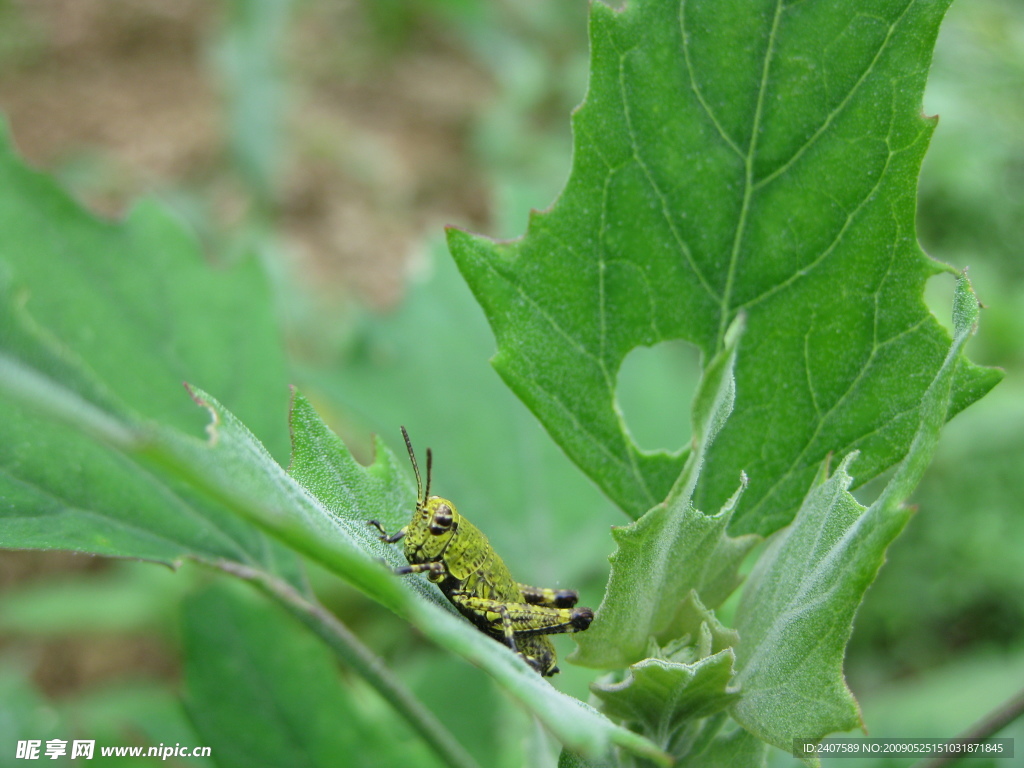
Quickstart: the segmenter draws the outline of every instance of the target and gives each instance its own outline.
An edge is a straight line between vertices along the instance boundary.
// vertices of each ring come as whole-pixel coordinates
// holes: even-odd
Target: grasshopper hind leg
[[[525,602],[529,604],[558,608],[571,608],[575,606],[578,600],[578,594],[575,590],[563,589],[540,588],[521,583],[517,583]]]

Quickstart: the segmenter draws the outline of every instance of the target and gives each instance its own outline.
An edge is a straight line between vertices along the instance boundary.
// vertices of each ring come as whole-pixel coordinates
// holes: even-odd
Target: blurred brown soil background
[[[393,40],[366,16],[366,3],[316,1],[295,4],[283,52],[287,113],[277,203],[289,255],[299,260],[293,273],[328,292],[341,286],[379,306],[395,303],[401,290],[404,259],[427,226],[450,222],[479,227],[487,218],[487,194],[465,144],[473,114],[493,87],[455,36],[427,14],[412,18]],[[0,56],[0,103],[20,152],[35,166],[64,174],[74,193],[94,211],[115,217],[136,197],[154,191],[183,188],[200,195],[221,228],[230,228],[245,216],[246,195],[228,157],[224,99],[212,59],[224,22],[222,4],[191,0],[10,0],[2,22],[8,29]]]

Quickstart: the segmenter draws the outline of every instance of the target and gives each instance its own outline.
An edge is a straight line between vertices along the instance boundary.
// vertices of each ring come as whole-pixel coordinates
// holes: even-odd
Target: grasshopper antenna
[[[431,482],[432,470],[432,450],[428,447],[426,452],[427,460],[427,472],[426,491],[424,495],[424,502],[429,498],[429,494]]]
[[[422,506],[428,497],[429,491],[432,459],[430,450],[427,451],[427,493],[423,494],[423,486],[420,472],[414,450],[409,436],[405,427],[401,425],[401,430],[406,444],[408,453],[413,467],[417,483],[417,499],[418,505]]]

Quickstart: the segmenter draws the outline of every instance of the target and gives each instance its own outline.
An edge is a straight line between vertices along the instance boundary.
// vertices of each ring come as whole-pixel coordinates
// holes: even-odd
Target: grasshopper
[[[460,613],[486,634],[507,645],[544,677],[558,673],[555,650],[547,635],[587,630],[593,619],[593,610],[575,606],[578,598],[577,591],[539,588],[516,582],[507,567],[481,531],[459,514],[452,501],[430,494],[432,452],[427,448],[427,475],[424,489],[416,457],[408,433],[403,425],[402,432],[417,482],[417,503],[411,522],[393,534],[388,534],[377,520],[367,521],[380,532],[382,542],[394,543],[404,538],[404,553],[409,565],[394,569],[397,575],[425,573]]]

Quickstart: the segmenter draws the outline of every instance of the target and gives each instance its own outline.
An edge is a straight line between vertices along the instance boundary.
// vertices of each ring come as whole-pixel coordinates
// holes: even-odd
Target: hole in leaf
[[[954,332],[952,318],[953,299],[956,281],[956,277],[945,272],[929,277],[925,285],[924,299],[931,312],[952,337]]]
[[[650,347],[637,347],[628,354],[620,367],[616,390],[616,402],[631,436],[638,446],[645,450],[666,450],[675,452],[688,443],[691,435],[690,408],[700,375],[699,349],[684,340],[669,340]]]

